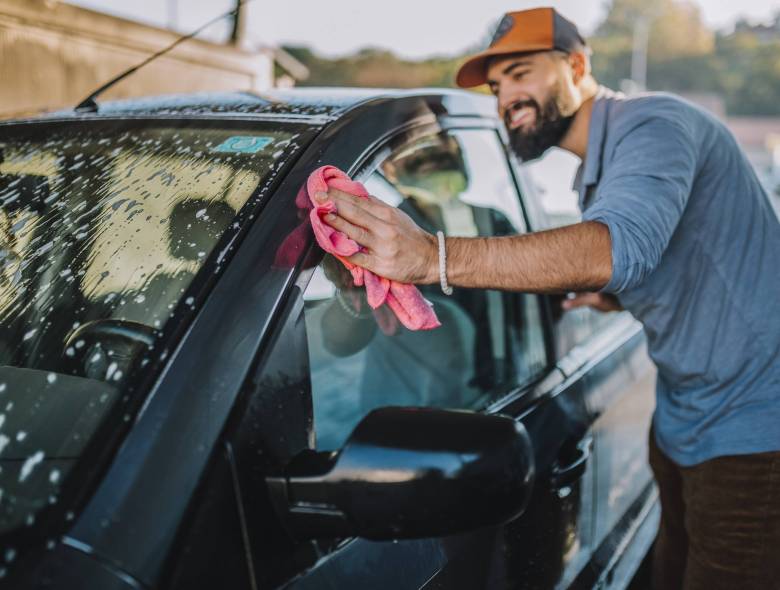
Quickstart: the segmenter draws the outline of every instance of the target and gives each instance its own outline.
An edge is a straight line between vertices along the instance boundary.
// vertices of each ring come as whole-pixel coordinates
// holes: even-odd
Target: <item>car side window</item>
[[[442,325],[434,330],[413,332],[404,328],[386,306],[371,311],[362,288],[353,287],[349,273],[337,260],[327,254],[315,272],[304,294],[316,435],[319,449],[338,449],[359,420],[373,408],[391,405],[481,409],[501,392],[540,373],[546,365],[544,338],[537,297],[473,289],[456,289],[451,297],[445,296],[437,285],[419,287],[424,297],[432,303]],[[403,210],[419,225],[431,233],[441,229],[447,236],[489,236],[514,234],[526,230],[520,204],[498,136],[491,130],[463,130],[432,133],[389,146],[358,175],[371,194]]]
[[[543,158],[521,165],[521,170],[531,187],[537,204],[539,229],[549,229],[579,223],[582,218],[578,203],[577,193],[572,188],[579,162],[576,157],[560,149],[552,149],[547,152]],[[578,345],[583,343],[607,327],[619,314],[612,312],[606,313],[583,307],[565,312],[560,306],[564,296],[548,296],[551,307],[556,355],[558,359],[562,358]]]

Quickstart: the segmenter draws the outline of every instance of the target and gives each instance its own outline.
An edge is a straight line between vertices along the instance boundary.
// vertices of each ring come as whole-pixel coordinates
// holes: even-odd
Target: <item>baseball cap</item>
[[[469,58],[460,68],[456,75],[456,84],[464,89],[486,83],[486,65],[489,58],[496,56],[522,52],[530,52],[552,50],[560,50],[568,53],[586,44],[575,25],[550,6],[506,13],[501,20],[487,49]]]

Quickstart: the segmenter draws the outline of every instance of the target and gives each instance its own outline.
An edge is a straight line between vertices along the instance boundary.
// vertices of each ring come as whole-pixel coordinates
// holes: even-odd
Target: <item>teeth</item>
[[[529,115],[532,109],[528,107],[524,107],[517,110],[512,114],[511,119],[512,123],[518,123],[522,119]]]

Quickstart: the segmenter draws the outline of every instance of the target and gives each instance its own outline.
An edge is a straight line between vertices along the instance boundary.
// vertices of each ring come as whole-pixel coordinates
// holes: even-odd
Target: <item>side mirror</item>
[[[341,451],[329,453],[306,451],[293,459],[283,476],[268,478],[269,491],[276,509],[292,536],[299,539],[356,536],[377,540],[442,536],[507,522],[519,516],[526,507],[533,486],[534,464],[531,442],[522,424],[503,416],[440,409],[387,407],[372,411],[358,424]]]

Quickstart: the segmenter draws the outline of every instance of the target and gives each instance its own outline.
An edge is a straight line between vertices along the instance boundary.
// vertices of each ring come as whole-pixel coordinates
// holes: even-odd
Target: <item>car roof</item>
[[[430,88],[408,90],[390,89],[327,87],[311,87],[307,88],[276,89],[260,92],[206,92],[153,96],[102,102],[98,104],[98,112],[79,112],[74,109],[58,111],[32,118],[36,120],[93,118],[187,116],[214,116],[296,120],[318,124],[335,120],[359,106],[395,99],[412,98],[429,98],[438,101],[449,101],[457,114],[494,117],[496,111],[493,97],[463,90]]]

